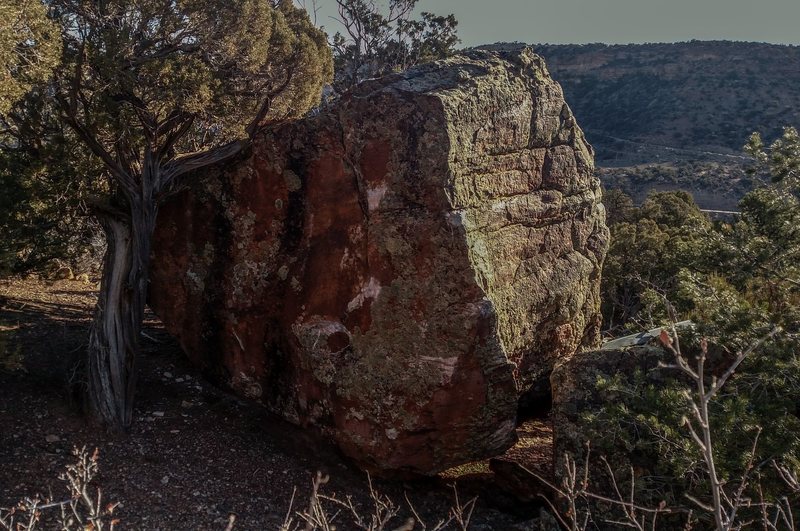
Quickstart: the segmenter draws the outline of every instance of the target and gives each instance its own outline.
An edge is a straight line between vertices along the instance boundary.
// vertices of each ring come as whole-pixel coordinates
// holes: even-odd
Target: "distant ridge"
[[[672,158],[683,160],[725,160],[725,155],[741,155],[741,148],[752,131],[759,130],[768,138],[776,137],[784,125],[800,125],[800,46],[728,41],[688,41],[690,42],[616,45],[598,44],[574,45],[531,45],[545,59],[551,74],[562,85],[568,102],[590,141],[596,147],[598,163],[609,165],[639,164]],[[664,148],[681,149],[688,153],[667,153],[655,157]]]

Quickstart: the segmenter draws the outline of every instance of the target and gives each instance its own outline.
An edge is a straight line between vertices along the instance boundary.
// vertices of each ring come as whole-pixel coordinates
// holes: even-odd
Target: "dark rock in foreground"
[[[592,153],[563,98],[560,87],[551,80],[541,59],[527,50],[497,52],[477,51],[362,84],[333,108],[309,119],[274,127],[260,136],[246,160],[198,176],[194,185],[161,210],[155,238],[150,304],[195,363],[215,378],[297,424],[316,426],[334,439],[345,453],[369,469],[432,474],[454,465],[497,454],[513,443],[518,397],[551,371],[555,362],[597,341],[599,272],[608,241],[598,182],[593,176]]]

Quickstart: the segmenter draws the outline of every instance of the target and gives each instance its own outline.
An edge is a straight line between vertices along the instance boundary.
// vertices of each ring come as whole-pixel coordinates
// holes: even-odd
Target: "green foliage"
[[[0,231],[4,235],[0,242],[0,276],[25,272],[32,269],[41,270],[55,260],[85,272],[92,269],[99,259],[93,241],[94,228],[86,205],[90,198],[104,191],[106,183],[95,178],[102,173],[102,166],[84,151],[72,132],[59,121],[52,101],[40,90],[34,90],[13,108],[3,120],[4,129],[0,136],[0,187],[4,191],[0,198]]]
[[[323,84],[332,78],[332,58],[323,33],[312,26],[306,13],[287,2],[250,1],[233,3],[208,1],[78,2],[57,0],[48,3],[52,20],[39,0],[11,0],[0,6],[0,15],[15,23],[0,27],[0,58],[4,67],[0,89],[0,184],[5,192],[0,197],[0,274],[38,268],[55,258],[71,263],[87,256],[91,235],[89,201],[117,189],[105,177],[125,172],[133,179],[146,167],[145,158],[155,153],[161,166],[181,156],[212,148],[246,135],[264,123],[300,116],[317,103]],[[63,49],[65,59],[54,80],[46,84]],[[41,87],[21,97],[36,81]],[[171,190],[165,185],[161,195]]]
[[[459,41],[456,33],[457,21],[453,15],[439,16],[423,11],[417,20],[410,17],[419,0],[389,0],[386,13],[372,0],[337,0],[340,20],[345,27],[345,34],[337,33],[333,39],[333,44],[336,73],[335,88],[341,92],[365,79],[379,76],[396,71],[402,71],[414,65],[446,57],[452,54]]]
[[[61,41],[58,27],[48,19],[45,7],[40,0],[4,0],[0,6],[0,73],[0,116],[7,114],[13,105],[18,101],[32,88],[48,79],[58,64],[61,52]]]
[[[632,375],[617,374],[607,378],[598,376],[597,385],[598,394],[607,402],[603,410],[584,413],[583,421],[588,428],[594,448],[611,459],[618,456],[614,453],[623,452],[622,462],[630,461],[632,465],[648,471],[648,477],[643,479],[638,486],[647,498],[638,500],[642,503],[657,504],[663,499],[672,505],[680,502],[680,492],[690,490],[701,475],[697,471],[701,458],[698,448],[683,430],[683,420],[690,403],[685,391],[687,382],[677,380],[676,376],[662,373],[656,378],[637,368]],[[623,478],[627,471],[621,470]]]
[[[767,169],[772,177],[773,182],[778,183],[783,182],[797,190],[800,183],[800,135],[795,127],[786,127],[780,137],[772,143],[768,151],[766,151],[760,134],[756,132],[751,135],[744,149],[753,156],[760,166]]]
[[[695,325],[680,332],[682,345],[691,358],[699,353],[701,338],[711,343],[708,378],[721,374],[734,358],[779,325],[782,334],[748,355],[713,403],[711,419],[719,475],[726,481],[738,480],[752,457],[758,468],[766,497],[779,495],[782,485],[765,465],[774,459],[798,472],[800,468],[800,360],[797,349],[800,330],[800,203],[795,185],[800,159],[796,131],[788,128],[783,137],[766,149],[755,134],[748,150],[779,185],[761,188],[746,195],[740,203],[741,215],[732,222],[710,223],[684,194],[653,194],[637,209],[617,193],[612,194],[611,230],[613,239],[602,290],[606,297],[604,309],[607,322],[629,324],[631,320],[653,326],[666,325],[670,312],[679,319],[691,319]],[[622,445],[635,455],[646,455],[653,471],[674,479],[668,488],[680,492],[708,492],[698,451],[685,430],[678,428],[680,417],[687,414],[687,403],[681,394],[692,387],[676,373],[673,378],[654,377],[655,373],[599,379],[599,391],[621,399],[585,419],[599,438],[613,430],[616,438],[605,445]],[[754,456],[751,451],[757,433],[762,430]],[[635,305],[623,306],[625,300],[635,301]],[[631,299],[621,299],[618,294],[627,294]]]
[[[92,150],[104,149],[124,167],[140,165],[146,149],[156,148],[161,161],[216,146],[244,136],[248,127],[303,115],[318,102],[323,84],[332,77],[332,59],[323,33],[312,25],[305,11],[283,1],[274,8],[264,0],[225,1],[219,0],[155,0],[76,3],[69,0],[53,0],[53,13],[63,28],[66,65],[59,73],[56,93],[64,114],[100,144]]]
[[[53,159],[33,157],[31,151],[19,149],[0,151],[0,186],[5,191],[0,197],[0,231],[4,235],[0,242],[0,276],[43,268],[52,260],[62,260],[72,266],[87,270],[86,260],[91,258],[91,227],[84,201],[87,195],[87,182],[74,174],[74,167],[49,165],[48,161]],[[43,157],[53,157],[60,162],[68,161],[72,153],[48,153]],[[60,146],[47,146],[55,151],[61,151]]]
[[[711,225],[687,192],[659,192],[651,194],[640,207],[634,207],[632,201],[619,191],[606,194],[612,201],[606,203],[611,234],[611,244],[605,264],[601,291],[606,329],[652,328],[663,316],[660,294],[665,294],[672,300],[678,300],[678,272],[690,262],[701,247],[700,241]]]

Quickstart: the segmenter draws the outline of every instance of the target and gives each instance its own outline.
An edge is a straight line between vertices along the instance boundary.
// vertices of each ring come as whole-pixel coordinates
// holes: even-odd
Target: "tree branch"
[[[161,186],[155,191],[157,195],[168,194],[174,192],[176,181],[181,177],[190,172],[215,164],[228,160],[236,156],[249,146],[251,142],[244,140],[237,140],[206,152],[186,155],[173,160],[163,166]]]

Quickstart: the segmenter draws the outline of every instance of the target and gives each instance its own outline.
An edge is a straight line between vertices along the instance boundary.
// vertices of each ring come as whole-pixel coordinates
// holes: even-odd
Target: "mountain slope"
[[[723,41],[693,41],[684,43],[627,45],[534,45],[535,50],[545,58],[552,76],[562,84],[567,100],[589,139],[597,147],[598,163],[602,165],[624,165],[662,160],[732,160],[741,155],[741,147],[751,132],[759,130],[769,139],[778,135],[783,125],[800,125],[800,47]]]

